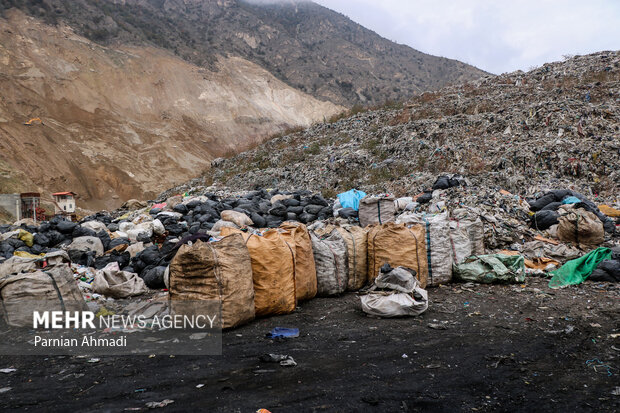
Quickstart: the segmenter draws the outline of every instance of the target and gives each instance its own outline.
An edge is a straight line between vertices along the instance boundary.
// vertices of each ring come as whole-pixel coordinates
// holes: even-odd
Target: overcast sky
[[[341,13],[386,38],[412,47],[425,53],[457,59],[496,74],[520,69],[524,71],[547,62],[561,60],[564,55],[584,54],[605,50],[620,50],[620,0],[314,0],[315,2]]]

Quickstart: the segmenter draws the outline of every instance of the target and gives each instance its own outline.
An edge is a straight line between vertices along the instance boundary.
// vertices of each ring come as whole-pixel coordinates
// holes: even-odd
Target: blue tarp
[[[348,191],[337,195],[338,199],[340,203],[343,208],[352,208],[357,211],[359,210],[359,201],[366,196],[366,193],[355,189],[352,189]]]

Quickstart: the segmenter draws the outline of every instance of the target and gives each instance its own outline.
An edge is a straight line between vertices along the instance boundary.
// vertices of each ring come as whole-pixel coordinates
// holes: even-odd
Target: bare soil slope
[[[189,62],[215,70],[220,56],[237,56],[256,63],[289,85],[321,99],[347,106],[357,103],[376,105],[388,100],[401,100],[417,92],[439,88],[451,83],[474,80],[487,73],[472,66],[455,60],[428,55],[407,46],[394,43],[352,21],[343,15],[309,1],[188,0],[0,0],[0,9],[14,7],[50,23],[65,23],[76,29],[78,33],[100,44],[121,43],[139,45],[150,44],[170,51]]]
[[[318,100],[288,86],[257,65],[238,57],[220,58],[216,72],[195,66],[163,50],[152,47],[104,47],[77,35],[67,26],[49,26],[16,10],[10,10],[0,22],[0,178],[0,192],[38,189],[45,193],[56,190],[73,190],[81,195],[81,204],[92,208],[110,208],[129,198],[148,198],[164,188],[199,174],[213,157],[248,146],[277,131],[295,125],[306,125],[342,110],[339,106]],[[23,122],[35,117],[41,118],[43,123],[24,127]]]

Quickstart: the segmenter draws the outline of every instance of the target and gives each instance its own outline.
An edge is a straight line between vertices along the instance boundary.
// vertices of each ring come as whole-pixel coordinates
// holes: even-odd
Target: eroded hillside
[[[81,196],[80,203],[91,208],[111,208],[128,198],[148,198],[161,189],[199,174],[214,157],[252,145],[273,132],[297,125],[307,125],[342,110],[339,106],[318,100],[285,84],[257,65],[238,57],[220,58],[215,72],[191,64],[166,51],[152,47],[103,47],[75,34],[71,27],[46,25],[13,9],[0,22],[0,176],[0,192],[72,190]],[[25,126],[23,122],[35,117],[40,117],[44,123]]]
[[[343,15],[309,1],[301,0],[279,1],[227,0],[0,0],[0,14],[3,8],[16,7],[51,24],[69,24],[79,33],[94,41],[105,45],[118,43],[139,45],[150,44],[167,50],[193,64],[215,70],[220,56],[237,56],[256,63],[287,84],[323,100],[327,100],[344,106],[381,104],[387,100],[403,100],[415,93],[439,88],[448,84],[477,79],[486,73],[472,66],[455,60],[425,54],[408,46],[394,43],[352,21]]]

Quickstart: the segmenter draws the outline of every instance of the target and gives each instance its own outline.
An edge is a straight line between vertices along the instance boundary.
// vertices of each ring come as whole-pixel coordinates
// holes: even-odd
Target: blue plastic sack
[[[366,192],[355,190],[357,189],[352,189],[348,191],[337,195],[338,199],[340,203],[343,208],[352,208],[357,211],[359,210],[359,201],[366,196]]]
[[[574,196],[567,196],[562,200],[562,204],[573,204],[582,202],[580,199]]]

